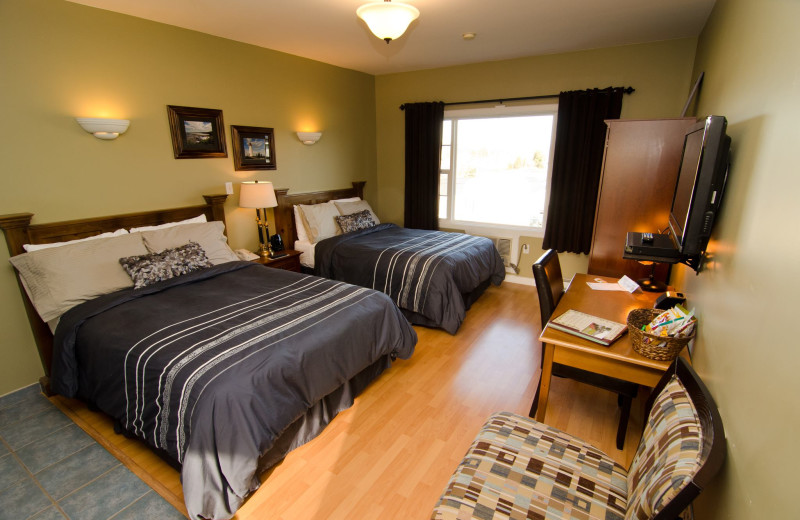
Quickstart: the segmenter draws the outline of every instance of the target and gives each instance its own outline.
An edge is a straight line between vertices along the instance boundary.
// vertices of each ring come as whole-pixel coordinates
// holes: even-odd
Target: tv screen
[[[721,116],[709,116],[686,131],[680,168],[673,197],[669,220],[670,235],[679,251],[686,256],[695,256],[703,253],[707,245],[715,217],[718,210],[727,176],[729,161],[730,138],[726,134],[727,121]]]

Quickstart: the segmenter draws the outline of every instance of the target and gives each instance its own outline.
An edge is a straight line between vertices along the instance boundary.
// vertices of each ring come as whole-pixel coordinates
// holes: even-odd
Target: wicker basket
[[[641,330],[643,326],[647,324],[664,311],[657,309],[634,309],[628,314],[627,321],[628,328],[633,348],[636,352],[651,359],[666,361],[673,361],[681,351],[695,336],[696,327],[690,336],[678,338],[660,336],[647,333]],[[654,340],[649,343],[644,342],[646,337]]]

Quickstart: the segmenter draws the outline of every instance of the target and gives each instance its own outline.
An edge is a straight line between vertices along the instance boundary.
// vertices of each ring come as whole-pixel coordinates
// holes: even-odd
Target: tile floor
[[[0,520],[34,519],[39,520],[69,519],[74,520],[184,519],[185,517],[81,429],[40,393],[38,383],[0,398]]]

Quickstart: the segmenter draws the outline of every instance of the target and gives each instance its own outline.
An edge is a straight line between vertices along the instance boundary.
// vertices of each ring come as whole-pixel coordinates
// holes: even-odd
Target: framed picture
[[[266,128],[231,125],[235,170],[276,170],[275,142],[273,128]]]
[[[168,105],[167,109],[175,159],[190,158],[216,158],[227,157],[222,110],[185,107]]]

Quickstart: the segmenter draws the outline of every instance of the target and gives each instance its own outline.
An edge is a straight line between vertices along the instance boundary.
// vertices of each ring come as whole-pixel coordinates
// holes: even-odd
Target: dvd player
[[[680,251],[676,248],[669,235],[665,234],[657,234],[634,232],[628,232],[626,240],[625,252],[632,255],[657,257],[661,258],[678,259],[681,257]]]

